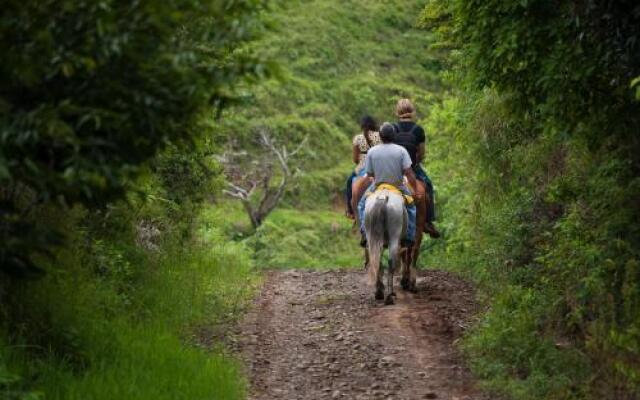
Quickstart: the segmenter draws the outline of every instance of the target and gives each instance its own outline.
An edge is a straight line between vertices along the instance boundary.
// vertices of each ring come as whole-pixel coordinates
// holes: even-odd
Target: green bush
[[[37,268],[32,260],[34,251],[46,252],[60,239],[44,227],[26,218],[36,205],[48,202],[74,204],[78,202],[93,207],[121,198],[140,165],[151,158],[169,142],[189,141],[193,137],[203,113],[214,105],[221,106],[229,101],[231,85],[244,77],[251,78],[262,75],[266,66],[238,49],[261,30],[261,23],[257,16],[264,7],[263,0],[239,2],[186,0],[172,3],[158,2],[133,3],[78,1],[71,2],[43,1],[26,3],[18,1],[5,2],[1,21],[0,50],[4,56],[1,67],[0,135],[0,267],[5,273],[24,274]]]
[[[602,4],[576,8],[572,3],[518,2],[431,1],[423,15],[424,25],[437,30],[442,46],[452,47],[458,73],[452,78],[461,90],[432,113],[429,126],[434,135],[435,160],[432,172],[437,176],[440,212],[447,239],[423,253],[432,262],[467,272],[480,282],[491,308],[465,342],[474,368],[489,387],[518,399],[629,398],[638,397],[638,357],[637,268],[640,244],[640,214],[635,204],[638,194],[638,153],[639,107],[628,81],[638,74],[637,8],[632,2],[619,2],[604,11]]]
[[[253,273],[248,250],[239,244],[212,244],[200,236],[186,242],[168,231],[161,240],[161,250],[146,252],[130,245],[128,236],[99,238],[95,231],[75,229],[72,242],[57,254],[56,268],[48,267],[49,274],[36,282],[21,285],[7,294],[3,310],[9,318],[3,321],[0,352],[0,393],[3,398],[28,398],[39,393],[48,398],[64,399],[163,398],[213,398],[244,399],[245,385],[237,360],[227,355],[218,343],[215,328],[225,330],[224,326],[237,318],[252,296],[259,278]],[[80,227],[87,214],[79,209],[63,218],[68,227]]]

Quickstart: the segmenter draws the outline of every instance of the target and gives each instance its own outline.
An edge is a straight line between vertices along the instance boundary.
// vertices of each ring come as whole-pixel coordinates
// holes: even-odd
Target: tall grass
[[[226,354],[213,335],[211,327],[223,325],[236,318],[250,299],[259,278],[254,273],[246,250],[240,243],[220,244],[205,240],[192,240],[185,243],[168,244],[160,254],[150,255],[140,264],[133,263],[134,257],[126,257],[110,242],[103,242],[99,248],[109,260],[108,270],[97,270],[82,262],[87,256],[79,244],[62,252],[57,258],[59,265],[40,281],[28,284],[28,295],[16,295],[23,302],[8,310],[9,314],[21,313],[21,324],[12,326],[0,336],[0,398],[93,399],[243,399],[245,394],[245,383],[238,361]]]

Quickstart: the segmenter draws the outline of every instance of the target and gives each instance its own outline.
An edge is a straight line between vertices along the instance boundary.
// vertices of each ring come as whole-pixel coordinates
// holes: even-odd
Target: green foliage
[[[303,267],[324,268],[361,265],[361,254],[357,234],[350,234],[350,224],[337,209],[342,206],[344,183],[353,166],[351,160],[351,140],[359,131],[359,119],[365,114],[372,114],[379,122],[396,119],[393,113],[396,100],[400,97],[409,97],[415,100],[420,116],[427,115],[431,106],[439,101],[444,86],[439,76],[444,54],[429,49],[431,38],[414,27],[416,16],[423,4],[414,0],[392,3],[368,1],[326,2],[291,1],[278,4],[270,15],[276,29],[254,44],[254,50],[264,58],[278,60],[281,65],[279,78],[263,81],[245,93],[244,102],[223,111],[220,126],[213,134],[213,145],[225,141],[232,150],[246,152],[246,164],[256,163],[260,149],[256,144],[257,131],[266,130],[279,142],[293,148],[306,137],[307,145],[297,157],[293,166],[301,171],[287,191],[279,210],[270,215],[263,226],[247,241],[255,253],[257,265],[271,267]],[[231,212],[229,204],[221,204],[226,235],[243,241],[251,232],[240,209]]]
[[[0,107],[0,274],[23,275],[42,266],[50,273],[37,282],[0,279],[1,397],[106,398],[242,398],[244,389],[238,366],[198,332],[202,325],[216,326],[234,318],[251,292],[255,279],[250,273],[250,262],[241,246],[205,246],[193,235],[201,203],[220,187],[219,169],[200,145],[211,131],[214,112],[235,99],[234,87],[269,74],[268,65],[245,49],[265,28],[260,15],[266,4],[261,0],[237,2],[214,1],[144,2],[10,2],[3,4],[0,44],[3,55]],[[211,354],[197,348],[206,345]]]
[[[205,231],[187,243],[173,232],[163,232],[160,239],[161,249],[149,252],[131,244],[131,237],[119,228],[112,237],[102,223],[97,233],[91,226],[79,230],[88,215],[79,208],[58,221],[48,220],[68,230],[72,227],[73,241],[58,253],[56,265],[44,278],[7,293],[3,310],[7,318],[3,319],[0,343],[0,393],[2,398],[35,398],[39,393],[46,398],[62,399],[89,398],[95,399],[138,398],[142,399],[209,398],[242,399],[244,395],[244,383],[238,363],[213,341],[211,327],[221,327],[237,318],[252,296],[257,283],[246,248],[238,244],[205,244]],[[141,212],[146,219],[156,213],[145,206]],[[114,212],[121,223],[124,216]]]
[[[311,211],[301,212],[295,209],[275,211],[271,218],[260,227],[255,234],[249,239],[248,244],[254,249],[256,258],[261,261],[261,266],[275,268],[298,268],[302,267],[321,269],[359,266],[362,262],[362,250],[358,246],[358,242],[352,233],[352,223],[340,214],[332,211]],[[280,238],[276,242],[273,238]]]
[[[34,250],[45,251],[56,242],[44,227],[28,223],[26,217],[36,204],[52,201],[70,204],[101,205],[124,196],[126,185],[137,172],[140,165],[151,158],[168,142],[189,141],[195,134],[196,122],[209,107],[229,102],[231,86],[243,77],[252,78],[264,75],[265,65],[239,49],[245,42],[253,39],[263,26],[257,16],[264,7],[263,0],[236,2],[192,0],[169,3],[164,2],[122,3],[114,1],[73,1],[5,2],[1,19],[0,50],[4,57],[1,67],[0,134],[0,257],[2,271],[18,274],[36,268],[31,259]]]
[[[162,189],[161,193],[162,199],[168,203],[172,221],[183,225],[182,230],[185,235],[189,235],[195,227],[196,218],[206,200],[215,200],[223,185],[222,168],[210,154],[206,154],[200,147],[191,146],[186,148],[170,145],[154,160],[153,167],[154,175]]]
[[[415,17],[423,5],[418,1],[387,3],[371,0],[359,1],[351,0],[342,3],[297,1],[281,2],[270,14],[276,29],[254,44],[255,51],[264,58],[278,60],[281,66],[279,78],[266,80],[247,92],[243,102],[222,112],[221,128],[216,133],[221,141],[230,141],[233,147],[248,152],[247,161],[254,161],[256,130],[266,129],[280,142],[294,147],[306,136],[307,145],[300,160],[295,166],[303,171],[296,183],[288,192],[285,204],[292,207],[323,208],[332,203],[352,167],[347,163],[351,156],[351,140],[359,131],[359,119],[365,114],[370,114],[380,121],[393,120],[394,103],[400,96],[415,99],[420,115],[426,115],[430,106],[438,100],[442,86],[439,75],[441,55],[428,49],[430,38],[414,27]]]
[[[464,270],[481,283],[491,307],[465,343],[473,365],[488,387],[517,399],[636,398],[639,392],[638,309],[640,276],[636,268],[640,246],[640,211],[637,206],[640,112],[630,82],[640,71],[637,43],[638,6],[628,1],[609,5],[561,3],[452,0],[431,2],[423,14],[423,25],[437,30],[442,43],[455,48],[456,80],[462,91],[432,112],[429,122],[435,156],[432,172],[438,177],[439,208],[447,238],[424,254],[434,263]]]
[[[202,151],[190,152],[171,145],[157,160],[154,170],[160,179],[163,187],[167,193],[168,199],[179,204],[188,201],[199,203],[203,201],[209,193],[213,193],[221,188],[220,175],[220,167],[214,159],[205,155]]]
[[[640,53],[638,49],[638,5],[632,1],[621,1],[610,4],[591,3],[580,5],[565,1],[558,4],[542,1],[509,2],[500,0],[488,1],[445,0],[429,2],[422,21],[428,26],[436,26],[446,31],[442,40],[456,43],[458,59],[464,66],[467,83],[477,88],[492,86],[513,96],[510,107],[524,119],[547,120],[558,131],[568,131],[585,137],[595,147],[612,137],[622,140],[630,154],[638,144],[636,132],[640,107],[634,100],[634,92],[630,88],[640,66]]]
[[[563,343],[553,341],[553,337],[540,337],[539,332],[544,323],[545,309],[553,306],[553,297],[549,296],[543,297],[531,290],[516,286],[506,286],[492,301],[493,307],[476,327],[464,344],[465,349],[474,356],[470,361],[475,371],[479,372],[481,378],[487,379],[486,386],[495,392],[506,394],[519,399],[537,399],[546,398],[550,392],[561,398],[584,398],[585,392],[583,386],[575,386],[576,382],[585,379],[588,369],[588,361],[582,353],[571,348],[567,349],[563,348]],[[526,379],[508,379],[509,376],[526,377]]]

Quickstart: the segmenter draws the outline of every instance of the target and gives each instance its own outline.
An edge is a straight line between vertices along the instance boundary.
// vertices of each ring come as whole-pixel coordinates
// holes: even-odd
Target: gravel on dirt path
[[[432,270],[419,272],[417,294],[405,293],[396,285],[396,305],[385,306],[373,299],[373,290],[366,284],[364,271],[321,271],[292,270],[268,272],[264,285],[252,308],[237,328],[237,348],[246,364],[250,383],[250,400],[290,399],[379,399],[410,400],[417,399],[476,400],[489,398],[480,393],[454,344],[477,311],[472,286],[450,273]]]

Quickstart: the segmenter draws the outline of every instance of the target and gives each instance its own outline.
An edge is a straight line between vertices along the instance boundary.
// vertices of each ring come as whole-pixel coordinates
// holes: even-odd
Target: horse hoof
[[[386,305],[393,305],[394,303],[393,297],[394,296],[390,295],[386,297],[384,303]]]
[[[375,299],[378,300],[383,300],[384,298],[384,293],[381,291],[376,291],[375,295]]]

